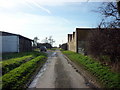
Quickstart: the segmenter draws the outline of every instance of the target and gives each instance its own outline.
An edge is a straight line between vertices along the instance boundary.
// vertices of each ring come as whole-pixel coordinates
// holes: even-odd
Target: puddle
[[[57,53],[55,52],[50,56],[55,57],[57,56]]]

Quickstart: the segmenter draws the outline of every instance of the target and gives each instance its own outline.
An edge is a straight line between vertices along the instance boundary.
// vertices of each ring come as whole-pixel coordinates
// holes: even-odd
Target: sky
[[[97,13],[92,10],[97,10],[97,9],[101,4],[102,2],[102,0],[0,0],[0,31],[4,31],[21,35],[29,38],[32,39],[37,36],[39,39],[38,43],[39,42],[43,42],[43,38],[44,40],[46,36],[47,37],[52,36],[52,37],[55,41],[54,45],[52,46],[59,46],[59,44],[66,43],[67,41],[67,34],[71,34],[77,28],[84,28],[97,27],[97,26],[101,20],[102,17],[101,17],[100,13]],[[97,1],[101,1],[101,2],[99,2]]]

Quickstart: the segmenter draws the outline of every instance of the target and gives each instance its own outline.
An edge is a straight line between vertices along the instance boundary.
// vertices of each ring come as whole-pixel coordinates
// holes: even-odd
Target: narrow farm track
[[[82,76],[77,72],[76,71],[71,65],[72,64],[69,64],[67,60],[59,50],[57,50],[53,52],[49,51],[47,52],[48,54],[48,59],[46,63],[43,67],[38,73],[38,74],[28,88],[88,88],[90,87],[86,85],[86,82],[83,76]]]

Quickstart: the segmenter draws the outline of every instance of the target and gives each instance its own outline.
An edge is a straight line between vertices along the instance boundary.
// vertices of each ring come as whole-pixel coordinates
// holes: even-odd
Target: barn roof
[[[3,31],[0,31],[0,36],[17,36],[27,39],[31,41],[33,41],[33,40],[23,36],[18,34],[11,33]]]

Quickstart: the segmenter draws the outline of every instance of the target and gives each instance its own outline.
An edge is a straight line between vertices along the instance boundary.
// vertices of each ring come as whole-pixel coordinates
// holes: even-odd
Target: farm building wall
[[[18,46],[19,48],[19,42],[18,44],[19,41],[18,36],[2,36],[2,51],[3,53],[10,52],[19,52]]]
[[[66,50],[68,50],[68,45],[69,44],[65,43],[61,45],[60,48]]]
[[[116,30],[120,30],[120,29],[112,28],[106,28],[108,29],[104,28],[100,29],[96,28],[76,28],[76,31],[72,33],[74,34],[68,34],[68,50],[73,51],[78,53],[87,54],[86,45],[87,47],[87,41],[88,43],[87,39],[89,35],[90,34],[94,33],[98,30],[103,30],[101,31],[110,30],[115,31]]]
[[[32,41],[26,38],[19,36],[19,52],[25,52],[32,51]]]
[[[77,36],[77,46],[76,44],[77,48],[77,53],[85,54],[86,52],[86,46],[87,40],[86,40],[91,29],[81,29],[77,28],[76,30]]]
[[[76,47],[77,44],[76,39],[77,41],[76,34],[74,31],[73,34],[68,34],[68,50],[75,52],[77,52],[77,45]]]
[[[2,57],[1,52],[2,54],[2,33],[0,31],[0,61]]]
[[[3,44],[0,46],[1,48],[2,46],[1,50],[2,48],[1,52],[3,53],[10,52],[23,52],[32,51],[32,41],[34,41],[30,39],[20,35],[6,32],[2,31],[0,31],[1,35],[0,36],[2,39],[1,43]]]
[[[75,52],[84,54],[86,52],[85,48],[86,50],[86,41],[87,43],[86,37],[87,39],[88,34],[92,29],[78,28],[76,28],[75,32],[72,33],[74,34],[68,34],[68,50],[73,51]]]

